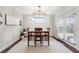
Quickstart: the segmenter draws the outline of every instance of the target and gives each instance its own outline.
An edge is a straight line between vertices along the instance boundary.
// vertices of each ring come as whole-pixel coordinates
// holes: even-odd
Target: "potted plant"
[[[20,37],[22,38],[26,37],[25,36],[26,29],[22,29],[24,30],[20,33]]]
[[[22,31],[20,34],[21,39],[22,38],[24,38],[24,33]]]

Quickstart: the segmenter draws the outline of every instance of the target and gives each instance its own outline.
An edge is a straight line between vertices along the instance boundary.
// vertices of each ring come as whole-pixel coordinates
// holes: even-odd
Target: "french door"
[[[64,39],[65,40],[66,40],[71,43],[75,44],[75,16],[70,16],[66,17],[61,17],[58,22],[59,31],[58,29],[59,33],[58,31],[59,34],[59,37]]]

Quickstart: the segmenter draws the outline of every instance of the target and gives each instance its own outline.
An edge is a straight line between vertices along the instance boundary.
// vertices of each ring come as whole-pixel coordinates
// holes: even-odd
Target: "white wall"
[[[54,32],[53,30],[54,28],[54,23],[53,25],[54,21],[54,16],[53,15],[47,16],[50,18],[48,19],[49,21],[47,24],[43,23],[32,23],[28,21],[30,20],[29,17],[30,16],[32,15],[24,15],[23,18],[23,27],[27,29],[27,28],[31,28],[29,29],[34,30],[35,27],[42,27],[44,29],[42,30],[47,30],[47,27],[50,27],[50,36],[53,36]]]
[[[5,25],[5,14],[15,17],[20,17],[18,18],[22,19],[22,16],[18,13],[17,12],[14,8],[10,7],[0,7],[0,13],[2,13],[3,17],[2,16],[3,22],[2,26],[1,24],[0,27],[0,49],[4,48],[5,47],[9,44],[19,39],[19,36],[21,27],[19,26],[11,26]]]

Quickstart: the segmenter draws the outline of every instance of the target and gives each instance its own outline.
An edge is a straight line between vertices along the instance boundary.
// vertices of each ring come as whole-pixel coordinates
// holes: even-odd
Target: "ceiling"
[[[16,13],[23,15],[33,15],[33,12],[36,12],[38,10],[38,6],[0,6],[0,10],[2,11],[3,10],[7,12],[9,13],[18,14]],[[45,15],[53,15],[58,14],[63,11],[69,8],[74,8],[70,6],[71,7],[67,6],[41,6],[41,10],[47,14]],[[9,11],[10,12],[8,12],[8,11]]]
[[[32,15],[34,11],[35,12],[38,8],[37,6],[16,6],[14,7],[13,7],[16,11],[23,14],[27,14]],[[41,6],[41,9],[44,13],[45,11],[47,15],[53,15],[56,11],[57,10],[61,7],[57,6]]]

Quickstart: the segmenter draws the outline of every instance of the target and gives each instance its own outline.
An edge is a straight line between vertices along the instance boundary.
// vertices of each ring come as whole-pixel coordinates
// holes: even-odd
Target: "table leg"
[[[28,38],[28,47],[29,45],[29,36]]]

